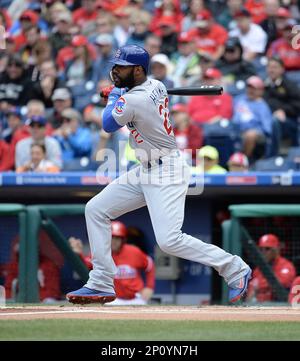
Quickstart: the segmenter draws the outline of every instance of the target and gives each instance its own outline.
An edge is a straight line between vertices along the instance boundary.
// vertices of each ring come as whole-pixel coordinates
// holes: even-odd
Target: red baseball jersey
[[[219,46],[223,46],[227,40],[228,36],[227,30],[225,28],[218,24],[213,24],[210,29],[208,33],[199,33],[198,29],[193,28],[189,33],[196,41],[198,51],[200,51],[208,53],[212,55],[214,55],[217,51],[219,47]]]
[[[263,275],[259,268],[256,268],[253,273],[253,277],[249,284],[248,295],[250,297],[255,294],[255,296],[258,302],[263,302],[270,301],[274,300],[271,287],[266,279]],[[290,261],[283,257],[278,257],[273,264],[272,267],[274,273],[279,282],[286,288],[290,287],[296,275],[296,271],[294,265]]]
[[[118,298],[126,299],[130,299],[134,298],[136,293],[140,292],[144,287],[154,289],[155,279],[155,268],[153,260],[137,247],[133,245],[124,244],[119,253],[113,253],[112,256],[117,268],[117,273],[114,280],[116,294]],[[144,271],[146,279],[144,283],[141,271]]]

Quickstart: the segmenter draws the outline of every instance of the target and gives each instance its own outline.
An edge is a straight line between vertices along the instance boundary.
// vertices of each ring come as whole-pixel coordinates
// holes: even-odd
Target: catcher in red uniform
[[[284,287],[288,289],[291,287],[292,283],[296,276],[296,271],[294,265],[288,260],[280,255],[280,242],[277,236],[273,234],[264,234],[259,240],[258,245],[266,260],[271,266],[275,275],[278,280]],[[272,289],[266,279],[258,267],[253,272],[252,280],[250,281],[247,296],[247,300],[250,301],[256,300],[257,302],[261,302],[274,301],[274,297],[272,293]]]

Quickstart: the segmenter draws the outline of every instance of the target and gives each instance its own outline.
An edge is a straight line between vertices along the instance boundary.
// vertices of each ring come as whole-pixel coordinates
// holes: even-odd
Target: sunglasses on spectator
[[[236,49],[237,48],[225,48],[225,51],[229,53],[234,53]]]
[[[264,251],[269,251],[273,249],[270,247],[261,247],[261,250]]]
[[[15,67],[22,68],[22,64],[14,62],[10,63],[8,63],[7,66],[10,67]]]

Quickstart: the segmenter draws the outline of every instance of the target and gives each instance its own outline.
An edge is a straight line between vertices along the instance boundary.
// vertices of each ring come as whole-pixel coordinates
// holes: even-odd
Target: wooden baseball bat
[[[223,87],[219,86],[201,85],[202,86],[194,87],[183,87],[173,88],[167,89],[168,94],[173,95],[191,96],[212,95],[221,95],[223,92]]]

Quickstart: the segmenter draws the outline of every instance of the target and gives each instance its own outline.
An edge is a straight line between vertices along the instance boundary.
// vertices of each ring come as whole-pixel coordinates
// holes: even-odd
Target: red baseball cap
[[[254,88],[259,89],[263,89],[265,86],[263,81],[260,77],[256,76],[252,76],[250,77],[246,80],[246,84],[249,85]]]
[[[289,10],[283,7],[279,7],[276,14],[276,17],[289,18],[291,17],[291,14]]]
[[[36,24],[38,21],[39,17],[37,13],[31,10],[26,10],[21,14],[20,19],[20,21],[24,20],[28,20],[32,22],[30,23]]]
[[[245,167],[247,167],[249,166],[249,162],[247,156],[244,154],[240,152],[237,152],[233,154],[229,157],[228,164],[233,164]]]
[[[178,104],[174,104],[171,108],[171,112],[182,112],[186,113],[187,112],[187,108],[186,104],[180,103],[176,103]]]
[[[241,8],[241,9],[235,12],[233,16],[234,18],[243,17],[251,17],[251,13],[245,8]]]
[[[204,28],[208,26],[209,22],[212,18],[211,12],[205,9],[203,10],[197,14],[195,24],[196,27]]]
[[[258,246],[261,248],[277,248],[277,250],[280,246],[280,242],[277,236],[273,234],[266,234],[262,236],[261,236],[259,240]]]
[[[112,221],[111,225],[112,231],[112,236],[126,238],[127,236],[127,229],[125,225],[121,222],[117,221]]]
[[[196,19],[197,21],[200,20],[208,20],[212,19],[212,15],[210,11],[206,9],[204,9],[200,11],[197,15]]]
[[[181,43],[187,43],[193,41],[195,39],[192,33],[190,32],[183,32],[179,34],[178,38],[178,42]]]
[[[209,68],[205,71],[204,76],[204,78],[213,79],[219,79],[223,76],[222,75],[221,71],[216,68]]]
[[[72,40],[71,44],[75,47],[84,46],[88,44],[88,41],[86,37],[82,35],[75,35]]]

